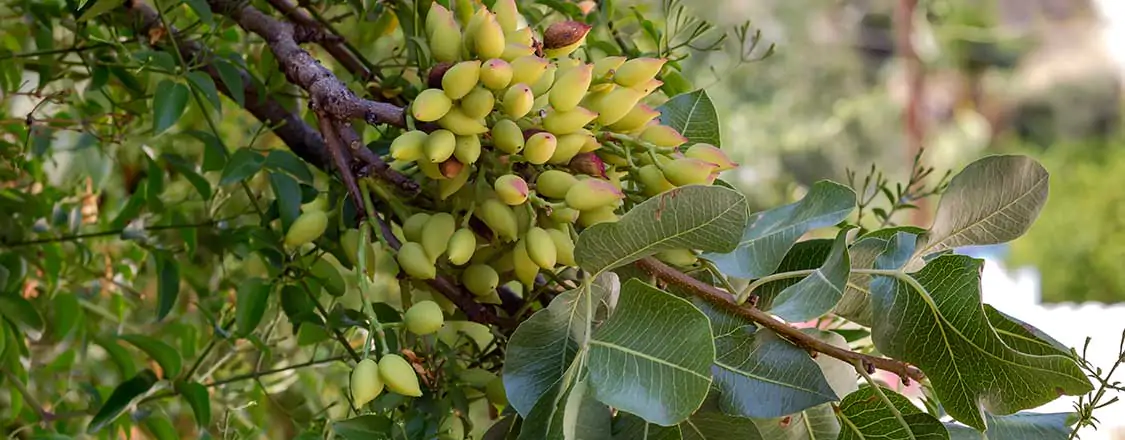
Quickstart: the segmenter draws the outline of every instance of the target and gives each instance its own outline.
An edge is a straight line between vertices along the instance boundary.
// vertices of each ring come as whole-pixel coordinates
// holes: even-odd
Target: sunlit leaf
[[[708,143],[717,147],[721,146],[718,115],[711,100],[705,91],[701,89],[694,92],[678,95],[662,105],[658,109],[661,113],[660,119],[661,123],[676,129],[692,143]]]

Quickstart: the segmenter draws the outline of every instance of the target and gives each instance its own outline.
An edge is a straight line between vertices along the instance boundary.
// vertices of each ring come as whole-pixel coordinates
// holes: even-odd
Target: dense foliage
[[[16,2],[6,6],[22,21],[5,32],[0,78],[5,101],[0,229],[0,419],[16,438],[113,438],[138,431],[149,437],[380,438],[669,438],[701,439],[903,438],[1066,438],[1081,415],[1020,413],[1058,398],[1092,392],[1087,363],[1045,334],[980,302],[980,260],[954,253],[961,246],[1004,243],[1025,233],[1046,201],[1048,174],[1027,156],[987,156],[962,170],[945,185],[932,226],[867,229],[858,224],[871,190],[820,180],[794,203],[752,213],[746,198],[716,177],[731,168],[710,97],[679,75],[680,62],[693,50],[754,44],[747,24],[726,32],[687,14],[676,1],[627,8],[614,2],[421,1],[321,2],[202,0],[154,2],[95,0],[86,2]],[[924,409],[874,378],[876,369],[924,386]],[[814,232],[835,238],[801,240]]]

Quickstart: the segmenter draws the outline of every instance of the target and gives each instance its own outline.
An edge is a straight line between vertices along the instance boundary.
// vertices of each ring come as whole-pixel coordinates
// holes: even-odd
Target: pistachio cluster
[[[437,63],[427,74],[425,87],[408,108],[415,127],[394,138],[389,149],[393,168],[414,175],[432,194],[435,208],[409,216],[402,222],[397,263],[410,278],[435,279],[441,266],[460,275],[464,285],[478,297],[492,296],[499,284],[514,280],[530,288],[541,271],[555,272],[574,265],[574,238],[579,230],[600,223],[617,221],[627,199],[636,202],[682,185],[712,184],[718,173],[736,166],[718,147],[700,143],[693,144],[673,127],[662,124],[650,98],[664,83],[657,77],[665,67],[666,59],[607,56],[590,63],[573,56],[592,28],[584,23],[569,20],[550,25],[539,37],[522,19],[513,0],[497,0],[492,9],[453,12],[434,2],[424,22],[430,53]]]

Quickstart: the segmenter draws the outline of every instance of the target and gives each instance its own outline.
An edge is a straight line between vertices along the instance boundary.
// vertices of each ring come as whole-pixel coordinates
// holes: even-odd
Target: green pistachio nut
[[[418,302],[412,306],[404,313],[403,320],[405,326],[408,331],[416,335],[422,336],[432,334],[438,331],[444,323],[444,315],[440,306],[435,302],[427,300]]]
[[[467,115],[458,107],[453,107],[438,122],[439,125],[457,135],[466,136],[483,134],[489,131],[488,127],[484,124],[482,120],[472,118]]]
[[[610,130],[620,133],[629,133],[642,128],[651,121],[660,116],[660,112],[648,105],[643,103],[638,103],[627,113],[621,118],[609,126]]]
[[[430,214],[426,213],[416,213],[407,218],[402,225],[403,234],[406,241],[420,242],[423,234],[423,230],[426,223],[430,219]]]
[[[545,54],[549,57],[554,58],[561,58],[569,55],[582,45],[586,37],[592,26],[578,21],[569,20],[554,23],[545,30],[543,44]]]
[[[667,61],[665,59],[651,58],[636,58],[627,61],[615,70],[613,78],[616,83],[623,86],[628,87],[647,82],[654,78]]]
[[[565,231],[557,229],[547,229],[546,231],[554,243],[557,254],[557,262],[563,265],[573,267],[577,267],[577,265],[574,254],[575,245],[569,233]]]
[[[669,126],[655,123],[647,126],[641,133],[639,139],[643,141],[651,143],[659,147],[663,147],[667,148],[680,146],[689,140],[681,134],[675,129]]]
[[[568,206],[581,211],[588,211],[606,207],[615,207],[624,197],[624,193],[608,181],[594,178],[580,180],[571,187],[567,192],[565,199]]]
[[[466,288],[477,297],[490,296],[495,290],[499,284],[499,276],[496,270],[490,266],[483,264],[473,264],[466,268],[462,275],[462,281]]]
[[[574,133],[578,131],[598,117],[598,113],[582,107],[577,107],[569,111],[564,112],[554,111],[549,112],[544,118],[542,122],[544,129],[558,136]]]
[[[533,262],[541,268],[549,270],[553,269],[557,261],[558,253],[555,242],[547,231],[539,227],[533,227],[528,230],[524,239],[526,242],[526,251]]]
[[[549,94],[549,100],[550,104],[555,110],[562,111],[568,111],[574,109],[585,95],[590,85],[592,78],[593,65],[589,64],[585,64],[566,70],[562,75],[558,75],[552,88]]]
[[[532,260],[527,251],[527,247],[526,240],[519,240],[512,252],[512,255],[516,279],[525,286],[530,287],[534,286],[535,279],[538,274],[540,267]]]
[[[284,238],[284,243],[287,247],[296,248],[313,241],[323,235],[327,228],[328,224],[328,217],[326,213],[322,211],[313,211],[300,214],[293,222],[290,226]]]
[[[594,62],[594,68],[592,72],[593,77],[598,79],[604,78],[612,73],[629,59],[623,56],[609,56],[607,57],[600,58]]]
[[[512,70],[511,84],[516,84],[520,83],[529,85],[534,84],[541,78],[548,69],[549,63],[547,60],[533,55],[525,55],[510,61]]]
[[[397,260],[402,269],[410,276],[417,279],[426,280],[434,279],[436,276],[436,267],[427,254],[421,244],[414,242],[403,243],[397,254]]]
[[[424,157],[424,144],[429,135],[423,131],[415,130],[406,132],[395,138],[392,142],[390,148],[390,152],[393,159],[404,161],[416,161]]]
[[[718,173],[736,168],[739,164],[733,162],[725,152],[711,144],[703,143],[698,143],[688,148],[684,153],[685,157],[699,159],[716,165]]]
[[[659,252],[655,255],[657,259],[674,266],[679,266],[684,267],[694,265],[697,260],[696,254],[690,249],[672,249]]]
[[[598,113],[598,123],[604,125],[609,125],[619,121],[634,108],[644,95],[640,92],[631,88],[617,87],[610,92],[603,98],[599,100],[597,109],[595,109]]]
[[[564,135],[558,137],[558,144],[554,153],[547,163],[557,165],[567,165],[582,149],[586,145],[593,139],[592,135],[580,131]],[[596,139],[592,141],[596,144]]]
[[[676,159],[664,166],[663,173],[666,179],[674,185],[679,186],[702,184],[710,185],[717,176],[717,165],[700,159],[686,157],[684,158]]]
[[[448,258],[450,262],[455,265],[462,265],[470,261],[477,247],[477,240],[475,235],[471,229],[467,228],[459,228],[450,239],[448,245]]]
[[[432,214],[425,224],[421,242],[423,249],[432,262],[436,262],[437,259],[446,252],[450,240],[456,230],[456,220],[451,214],[444,212]]]
[[[500,119],[493,125],[491,133],[493,144],[497,149],[509,154],[516,154],[522,151],[525,144],[525,140],[522,131],[514,121],[506,119]]]
[[[476,55],[481,59],[496,58],[501,57],[505,50],[506,44],[504,35],[504,31],[494,14],[486,13],[484,19],[476,29],[472,39]]]
[[[473,164],[479,159],[482,150],[480,136],[456,136],[456,141],[453,155],[461,164]]]
[[[569,173],[559,170],[546,170],[539,174],[536,180],[536,192],[540,195],[556,199],[562,199],[566,197],[566,193],[573,185],[577,183],[577,179]]]
[[[424,150],[426,158],[432,163],[440,163],[446,161],[452,156],[456,146],[456,137],[451,131],[443,129],[439,129],[429,135],[424,145]]]
[[[426,89],[418,95],[411,105],[411,111],[414,118],[419,121],[427,122],[436,121],[440,119],[448,113],[452,107],[452,101],[442,90],[436,89]]]
[[[478,87],[464,97],[460,103],[461,110],[469,117],[475,119],[482,119],[493,111],[495,103],[495,98],[492,92],[487,89],[482,87]]]
[[[615,211],[614,207],[610,206],[603,207],[586,211],[582,211],[578,220],[578,224],[583,227],[586,228],[602,223],[608,223],[617,222],[619,218]]]
[[[385,384],[387,389],[400,395],[412,397],[418,397],[422,395],[417,375],[409,363],[403,358],[396,354],[387,354],[382,357],[378,363],[379,374]]]
[[[532,90],[535,96],[542,96],[549,91],[554,83],[558,68],[556,64],[549,64],[543,74],[536,82],[532,84]]]
[[[488,199],[478,205],[473,214],[477,217],[489,227],[502,241],[509,242],[515,241],[517,237],[519,228],[517,222],[517,217],[510,207],[497,199]]]
[[[460,58],[463,41],[462,33],[459,25],[453,16],[442,18],[436,18],[435,25],[428,33],[431,54],[436,61],[443,62],[453,62]],[[434,16],[433,12],[429,16]]]
[[[534,105],[535,97],[531,89],[528,85],[521,83],[517,83],[510,87],[505,92],[502,101],[502,107],[504,114],[513,119],[518,119],[523,117],[529,113]]]
[[[547,162],[554,154],[556,150],[558,140],[556,136],[551,133],[545,132],[539,132],[528,138],[523,151],[524,158],[530,163],[537,165],[541,165]]]
[[[654,196],[669,190],[673,189],[677,187],[666,179],[662,171],[655,165],[650,164],[643,166],[639,169],[637,178],[643,187],[645,195],[650,196]]]
[[[499,24],[504,33],[509,33],[514,32],[519,23],[519,12],[515,0],[497,0],[491,8],[494,13]]]
[[[534,42],[534,35],[530,27],[524,27],[511,31],[506,31],[505,36],[506,41],[509,45],[514,43],[528,46],[532,46]]]
[[[511,42],[513,43],[506,44],[504,52],[500,56],[501,59],[511,62],[517,59],[528,56],[532,56],[536,53],[534,47],[524,44]]]
[[[477,60],[471,60],[460,62],[455,64],[446,72],[442,78],[442,88],[446,96],[453,100],[461,99],[475,88],[479,81],[481,66],[481,61]]]
[[[572,208],[567,207],[553,208],[549,216],[551,220],[561,224],[573,224],[578,220],[580,212]]]
[[[495,58],[486,61],[482,64],[480,74],[480,82],[487,88],[491,90],[501,90],[507,87],[511,82],[513,75],[513,70],[511,64],[502,59]]]
[[[356,365],[351,374],[350,381],[350,387],[355,406],[362,407],[380,395],[384,388],[384,384],[379,374],[378,365],[376,362],[370,359],[364,359]]]

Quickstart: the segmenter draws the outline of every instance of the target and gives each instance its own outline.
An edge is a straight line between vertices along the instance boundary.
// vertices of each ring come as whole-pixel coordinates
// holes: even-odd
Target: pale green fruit
[[[420,242],[422,237],[423,229],[430,216],[428,213],[416,213],[407,218],[402,225],[403,234],[406,241]]]
[[[452,156],[456,146],[456,137],[450,130],[439,129],[429,135],[424,145],[424,151],[427,159],[432,163],[440,163],[446,161]]]
[[[455,219],[451,214],[444,212],[432,214],[424,226],[421,242],[423,248],[430,261],[434,262],[442,255],[446,252],[450,240],[456,230],[456,223]]]
[[[422,336],[431,334],[436,332],[441,328],[444,323],[444,316],[440,306],[435,302],[426,300],[419,302],[410,307],[404,314],[404,324],[407,330],[416,335]]]
[[[411,104],[411,108],[412,114],[416,120],[426,122],[437,121],[447,114],[452,107],[452,101],[442,90],[436,89],[428,89],[421,92]]]
[[[411,277],[423,280],[429,280],[436,278],[436,268],[434,264],[427,255],[421,244],[413,242],[402,243],[402,247],[398,251],[397,259],[400,266]]]
[[[499,276],[496,270],[490,266],[482,264],[473,264],[465,269],[462,275],[461,279],[466,288],[476,296],[488,296],[492,294],[499,284]]]
[[[455,265],[461,265],[467,263],[472,258],[477,246],[477,240],[475,235],[471,229],[467,228],[459,228],[449,240],[448,249],[448,258],[450,262]]]
[[[478,83],[480,75],[481,61],[477,60],[459,62],[446,71],[442,78],[442,89],[447,97],[453,100],[461,99],[474,89]]]
[[[400,356],[395,354],[387,354],[380,359],[378,363],[379,373],[385,384],[387,389],[400,395],[412,397],[418,397],[422,395],[418,379],[416,373],[408,362]]]
[[[478,87],[466,95],[461,102],[461,110],[469,117],[475,119],[480,119],[485,117],[493,110],[495,103],[495,98],[491,91],[482,87]]]
[[[509,154],[517,154],[523,150],[525,143],[523,133],[519,126],[514,121],[506,119],[501,119],[494,124],[492,128],[492,135],[493,145],[499,150]]]
[[[322,211],[313,211],[303,213],[296,218],[285,235],[284,242],[287,247],[296,248],[313,241],[323,235],[328,225],[328,219],[327,214]]]
[[[379,374],[378,365],[376,362],[370,359],[364,359],[358,363],[351,373],[350,382],[351,393],[356,407],[362,407],[380,395],[384,388],[384,384]]]
[[[546,230],[538,227],[530,228],[525,236],[526,246],[526,250],[528,255],[535,264],[544,269],[553,269],[556,263],[558,255],[557,249],[554,241]]]
[[[546,170],[539,175],[536,180],[536,190],[538,194],[551,198],[558,199],[562,199],[566,197],[566,192],[578,181],[575,177],[569,173],[559,170]]]

